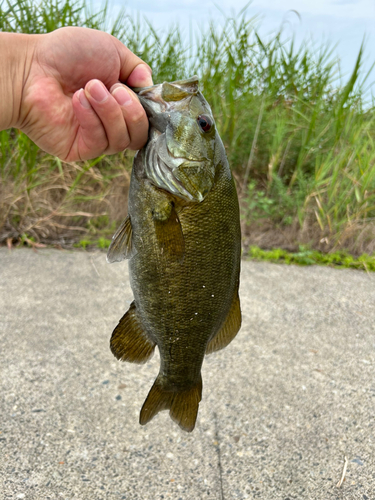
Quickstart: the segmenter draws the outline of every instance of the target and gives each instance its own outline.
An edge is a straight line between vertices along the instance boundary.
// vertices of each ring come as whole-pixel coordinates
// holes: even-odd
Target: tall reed
[[[0,0],[0,30],[34,33],[44,33],[66,25],[76,25],[105,30],[116,36],[152,67],[154,82],[171,81],[198,74],[204,94],[211,105],[241,194],[245,235],[247,225],[259,232],[266,228],[284,232],[296,245],[301,242],[317,246],[323,241],[327,250],[336,246],[347,248],[354,252],[374,251],[375,191],[374,108],[364,97],[369,78],[362,70],[364,46],[360,47],[353,71],[345,80],[340,77],[339,64],[331,47],[305,42],[299,45],[285,37],[282,30],[269,39],[262,38],[246,10],[234,18],[223,18],[221,25],[212,22],[206,30],[196,29],[187,37],[179,26],[172,26],[160,33],[150,22],[121,10],[114,20],[107,5],[95,13],[85,0],[42,0],[39,4],[29,0]],[[70,166],[41,152],[20,131],[2,131],[0,135],[0,241],[9,238],[17,239],[26,233],[41,241],[62,241],[70,231],[63,228],[52,233],[43,226],[43,219],[68,227],[76,227],[79,234],[88,231],[97,236],[113,229],[112,219],[122,217],[125,210],[116,190],[116,183],[122,183],[122,197],[126,199],[126,186],[131,160],[122,154]],[[49,193],[44,204],[41,192]],[[118,202],[122,210],[115,209]]]

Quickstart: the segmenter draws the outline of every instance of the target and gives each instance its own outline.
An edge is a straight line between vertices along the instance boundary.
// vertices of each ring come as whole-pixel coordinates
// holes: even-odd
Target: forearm
[[[24,83],[30,70],[31,65],[34,41],[34,35],[29,35],[13,33],[0,33],[0,130],[18,126],[21,111],[22,95]]]

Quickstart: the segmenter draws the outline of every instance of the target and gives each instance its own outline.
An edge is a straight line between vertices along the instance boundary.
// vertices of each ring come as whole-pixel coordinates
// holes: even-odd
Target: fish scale
[[[147,361],[157,344],[160,354],[160,370],[141,410],[140,423],[145,424],[160,411],[169,409],[171,418],[186,431],[193,431],[202,394],[201,368],[205,354],[225,347],[235,336],[240,328],[241,316],[238,294],[241,245],[238,199],[232,174],[209,106],[198,89],[198,80],[194,77],[189,80],[158,85],[137,91],[150,119],[150,138],[155,135],[154,127],[161,135],[157,141],[149,140],[145,147],[137,153],[133,166],[129,196],[128,217],[116,234],[108,253],[109,262],[129,258],[129,269],[134,301],[111,335],[111,350],[117,358],[138,363]],[[162,171],[157,161],[168,162],[168,177],[160,179]],[[163,146],[162,159],[158,160],[158,149]],[[167,85],[166,100],[162,100],[164,93],[163,85]],[[189,159],[183,156],[189,149]]]

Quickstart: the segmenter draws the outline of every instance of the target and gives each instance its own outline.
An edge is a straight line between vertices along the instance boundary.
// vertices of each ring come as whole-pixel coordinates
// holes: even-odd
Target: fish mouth
[[[180,80],[172,82],[164,82],[164,83],[146,87],[133,87],[132,89],[137,95],[143,96],[147,93],[152,92],[156,90],[165,85],[171,86],[179,88],[188,92],[190,89],[190,93],[194,93],[198,92],[198,88],[199,80],[197,75],[196,75],[184,80]]]
[[[137,95],[149,118],[156,118],[158,114],[166,112],[172,107],[174,102],[178,102],[184,99],[197,94],[199,90],[198,87],[199,81],[198,76],[195,75],[190,78],[173,82],[167,82],[147,87],[136,87],[132,89]]]

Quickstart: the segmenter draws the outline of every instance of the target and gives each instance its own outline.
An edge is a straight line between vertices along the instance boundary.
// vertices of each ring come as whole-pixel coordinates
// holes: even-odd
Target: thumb
[[[130,87],[147,87],[153,85],[152,75],[152,71],[150,67],[146,64],[142,62],[137,66],[134,69],[127,79],[127,85]]]
[[[119,78],[120,82],[125,83],[131,87],[144,87],[153,85],[151,68],[141,59],[129,50],[124,44],[114,37],[113,39],[115,43],[120,59],[120,71]]]

